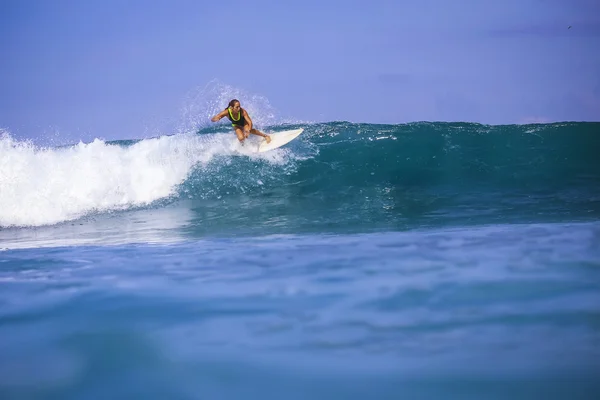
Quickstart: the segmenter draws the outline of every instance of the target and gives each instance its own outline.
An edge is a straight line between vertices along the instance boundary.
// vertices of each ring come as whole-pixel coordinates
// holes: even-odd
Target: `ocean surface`
[[[304,134],[284,147],[267,153],[249,154],[252,142],[241,148],[229,128],[221,125],[192,132],[126,141],[79,143],[48,148],[15,139],[7,133],[0,137],[0,399],[600,399],[600,123],[564,123],[492,126],[472,123],[415,123],[390,125],[332,122],[324,123],[271,125],[265,132],[304,127]]]

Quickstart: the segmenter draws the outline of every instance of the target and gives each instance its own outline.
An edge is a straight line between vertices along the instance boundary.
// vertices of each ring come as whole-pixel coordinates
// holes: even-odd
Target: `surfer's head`
[[[239,100],[235,99],[232,99],[229,103],[228,107],[229,107],[232,111],[237,112],[241,109]]]

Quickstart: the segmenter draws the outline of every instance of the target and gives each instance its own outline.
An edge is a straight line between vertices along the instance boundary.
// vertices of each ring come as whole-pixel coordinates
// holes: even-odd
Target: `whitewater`
[[[61,148],[39,148],[27,142],[18,142],[5,134],[0,141],[0,226],[40,226],[72,220],[90,214],[147,206],[158,200],[167,198],[175,194],[177,186],[185,180],[194,166],[208,164],[214,157],[232,155],[238,150],[228,134],[208,137],[184,135],[162,137],[142,140],[125,146],[118,143],[108,143],[97,139],[90,143],[81,143]],[[271,154],[262,158],[274,159]]]

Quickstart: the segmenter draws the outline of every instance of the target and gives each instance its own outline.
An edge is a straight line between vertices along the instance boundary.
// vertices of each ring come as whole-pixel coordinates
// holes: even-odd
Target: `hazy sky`
[[[146,137],[176,122],[189,97],[214,79],[251,95],[263,95],[282,116],[315,122],[345,120],[356,122],[397,123],[416,121],[472,121],[492,124],[574,120],[600,121],[600,1],[594,0],[414,0],[312,1],[194,1],[0,0],[0,126],[19,138],[40,138],[55,134],[73,139]],[[216,100],[214,93],[206,93],[207,98],[194,101],[209,104]]]

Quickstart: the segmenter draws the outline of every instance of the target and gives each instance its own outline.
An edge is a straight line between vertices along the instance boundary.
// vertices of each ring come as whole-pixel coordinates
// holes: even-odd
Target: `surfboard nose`
[[[297,137],[304,131],[303,127],[298,129],[290,130],[276,132],[272,133],[268,133],[271,139],[271,140],[268,144],[265,138],[261,141],[258,148],[258,152],[264,152],[272,150],[280,147],[288,143],[293,140]]]

